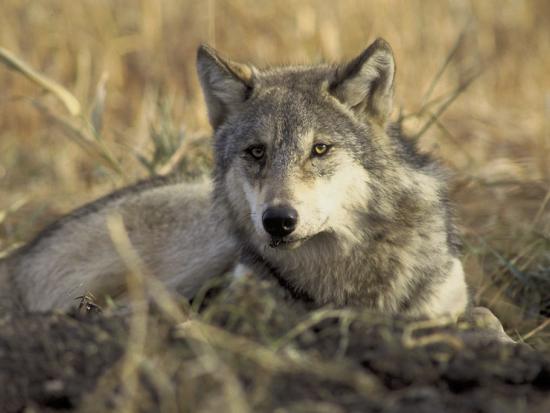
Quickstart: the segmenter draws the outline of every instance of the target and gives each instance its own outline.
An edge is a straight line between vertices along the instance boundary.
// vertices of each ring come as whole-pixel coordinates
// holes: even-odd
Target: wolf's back
[[[13,284],[12,284],[8,265],[8,261],[8,259],[0,260],[0,321],[5,317],[11,314],[19,308],[19,299],[18,301],[19,294],[14,288]]]
[[[119,256],[107,224],[108,219],[115,214],[121,217],[133,248],[145,266],[147,271],[169,287],[190,299],[205,281],[228,270],[236,260],[237,244],[227,231],[222,217],[214,211],[211,199],[211,185],[208,180],[194,183],[144,183],[125,188],[78,209],[60,219],[41,232],[35,239],[0,263],[0,314],[12,311],[20,307],[32,311],[46,311],[54,309],[67,309],[75,304],[75,298],[91,293],[98,297],[116,297],[126,289],[126,274],[128,269],[123,259]]]

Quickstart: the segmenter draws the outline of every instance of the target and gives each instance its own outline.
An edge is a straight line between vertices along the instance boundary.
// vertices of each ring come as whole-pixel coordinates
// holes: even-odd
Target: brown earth
[[[430,323],[420,320],[407,320],[346,309],[310,309],[307,304],[290,302],[284,293],[267,281],[248,280],[207,300],[193,303],[193,309],[180,304],[171,312],[156,304],[150,305],[142,336],[134,330],[137,313],[123,315],[124,310],[65,314],[33,314],[6,320],[0,327],[0,404],[2,412],[67,411],[216,412],[222,411],[335,412],[550,412],[550,354],[536,351],[524,344],[505,344],[473,325],[452,326],[445,322]],[[187,315],[178,321],[178,310]],[[143,338],[143,346],[136,345]]]

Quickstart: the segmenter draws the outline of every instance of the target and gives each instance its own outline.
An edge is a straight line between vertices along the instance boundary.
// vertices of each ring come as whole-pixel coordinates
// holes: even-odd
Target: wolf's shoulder
[[[396,148],[396,152],[399,160],[414,169],[427,172],[431,175],[439,175],[443,178],[446,174],[444,169],[438,161],[429,154],[420,151],[418,147],[416,138],[404,132],[401,122],[395,122],[388,125],[387,130],[387,134],[394,143]]]

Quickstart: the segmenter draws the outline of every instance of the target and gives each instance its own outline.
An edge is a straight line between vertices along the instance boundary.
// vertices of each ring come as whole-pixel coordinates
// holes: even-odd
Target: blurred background
[[[210,159],[209,130],[206,113],[195,72],[195,55],[198,44],[206,41],[236,60],[252,62],[256,65],[337,61],[353,57],[380,35],[391,43],[397,60],[397,71],[394,119],[401,117],[407,130],[424,150],[435,154],[451,171],[451,191],[464,240],[464,262],[477,301],[494,309],[512,333],[548,344],[550,305],[550,19],[550,2],[543,0],[409,0],[279,1],[89,0],[2,0],[0,7],[0,45],[47,79],[57,82],[76,98],[78,108],[70,112],[57,95],[8,64],[0,65],[0,255],[4,255],[61,214],[114,189],[149,175],[179,170],[189,177],[208,171]]]

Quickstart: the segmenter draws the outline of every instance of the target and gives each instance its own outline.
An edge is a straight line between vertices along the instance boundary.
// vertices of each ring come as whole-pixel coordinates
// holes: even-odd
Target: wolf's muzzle
[[[296,228],[298,220],[298,213],[294,208],[286,206],[279,206],[266,209],[262,216],[262,220],[265,231],[274,237],[282,238],[292,233]]]

